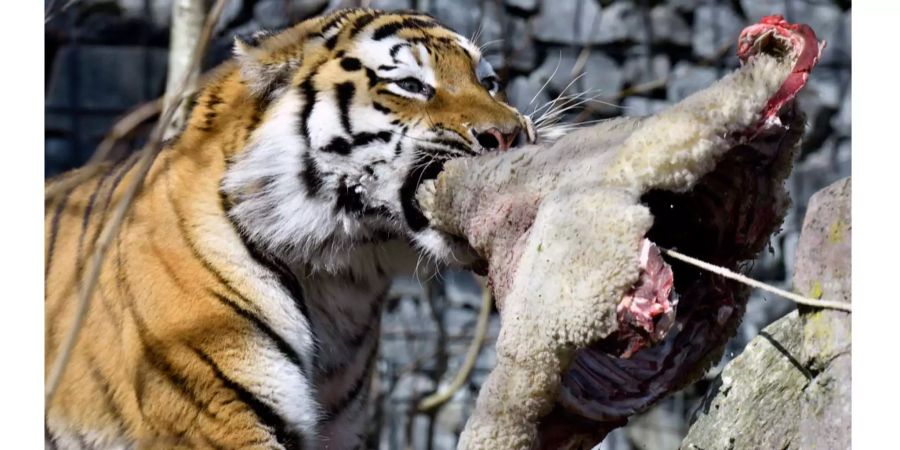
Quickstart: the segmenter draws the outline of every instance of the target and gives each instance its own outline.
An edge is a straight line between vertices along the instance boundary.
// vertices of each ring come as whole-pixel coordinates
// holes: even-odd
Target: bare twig
[[[676,251],[663,248],[659,248],[666,254],[682,261],[713,273],[768,292],[773,293],[797,303],[813,307],[834,309],[852,312],[852,307],[850,303],[808,298],[758,281],[732,271],[723,267],[717,266],[680,253]]]
[[[59,14],[63,12],[71,6],[78,2],[80,0],[70,0],[58,9],[54,10],[54,7],[56,2],[55,0],[50,2],[50,3],[45,11],[45,24],[54,18]]]
[[[427,412],[433,410],[442,405],[451,399],[455,393],[459,390],[469,377],[474,367],[487,333],[492,303],[492,295],[489,289],[483,285],[482,303],[477,322],[475,335],[468,349],[464,362],[448,387],[441,392],[438,392],[423,399],[418,406],[419,411]]]
[[[194,52],[191,64],[192,69],[187,72],[177,89],[176,101],[166,107],[161,118],[157,123],[146,146],[141,150],[143,154],[139,162],[135,176],[124,192],[111,219],[106,223],[97,242],[97,247],[92,255],[90,272],[79,293],[79,300],[72,324],[64,340],[59,353],[54,362],[46,383],[45,398],[45,408],[49,408],[66,368],[87,314],[103,261],[113,239],[116,235],[133,201],[162,146],[163,133],[179,105],[184,99],[184,94],[189,84],[189,73],[199,70],[200,63],[213,29],[219,18],[227,0],[217,0],[208,16]]]
[[[114,124],[88,162],[76,173],[53,184],[45,189],[45,201],[51,200],[58,195],[68,191],[95,175],[102,166],[99,164],[107,159],[119,141],[130,136],[138,126],[160,113],[162,106],[161,97],[145,103],[127,114]]]
[[[196,47],[201,34],[203,25],[205,0],[177,0],[172,3],[171,13],[172,17],[172,24],[170,32],[170,47],[166,91],[164,102],[166,106],[177,100],[174,96],[176,84],[186,76],[188,77],[188,83],[187,90],[192,94],[198,86],[199,70],[192,70],[190,62],[193,56],[192,51]],[[178,133],[184,124],[189,113],[190,106],[189,102],[182,102],[181,106],[177,108],[163,135],[164,139],[168,139]]]

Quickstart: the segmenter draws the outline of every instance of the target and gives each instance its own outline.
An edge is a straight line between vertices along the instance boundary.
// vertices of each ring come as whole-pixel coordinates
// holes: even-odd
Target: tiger
[[[438,175],[446,160],[506,150],[537,140],[533,121],[506,102],[497,74],[474,43],[424,13],[347,9],[308,19],[282,31],[235,41],[233,54],[199,89],[185,124],[160,150],[103,258],[93,300],[56,394],[46,404],[45,437],[48,448],[73,449],[140,448],[347,449],[368,447],[366,425],[373,369],[376,359],[382,307],[392,278],[410,271],[422,258],[460,268],[477,267],[478,258],[465,241],[432,228],[414,200],[417,187]],[[127,186],[139,178],[138,153],[103,164],[87,176],[81,168],[47,182],[46,189],[80,175],[85,178],[45,201],[45,378],[72,322],[80,290],[105,225],[122,200]]]

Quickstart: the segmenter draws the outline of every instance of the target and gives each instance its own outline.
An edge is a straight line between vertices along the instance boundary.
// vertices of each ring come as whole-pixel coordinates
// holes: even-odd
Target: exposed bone
[[[501,314],[502,327],[496,346],[498,363],[481,389],[476,406],[459,441],[460,449],[530,449],[542,442],[538,423],[553,409],[559,397],[562,377],[577,351],[617,331],[616,306],[639,278],[640,243],[654,222],[649,209],[640,203],[641,195],[654,188],[686,193],[704,175],[712,170],[723,154],[769,130],[790,128],[778,120],[778,113],[804,83],[819,54],[808,61],[808,36],[782,21],[773,26],[764,21],[761,25],[740,42],[746,61],[739,70],[655,116],[644,118],[620,118],[574,132],[552,143],[448,162],[437,181],[425,183],[416,194],[422,209],[435,228],[464,238],[488,262],[490,279]],[[790,155],[799,132],[795,127],[778,164],[772,167],[771,182],[776,188],[776,226],[786,206],[782,183],[790,168]],[[704,368],[696,367],[690,374],[696,380]],[[574,446],[574,438],[553,448]],[[637,399],[635,410],[647,406]],[[798,85],[799,65],[804,71]],[[599,430],[596,439],[609,430]]]

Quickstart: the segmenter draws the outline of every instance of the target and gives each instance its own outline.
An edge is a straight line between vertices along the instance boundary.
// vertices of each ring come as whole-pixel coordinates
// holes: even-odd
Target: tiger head
[[[497,75],[472,42],[443,26],[429,16],[416,13],[390,13],[367,10],[348,10],[305,22],[276,35],[262,37],[257,44],[237,41],[236,51],[242,82],[263,111],[259,124],[251,134],[243,151],[232,157],[221,187],[232,204],[227,213],[248,238],[276,253],[289,253],[293,260],[315,258],[334,259],[356,244],[402,237],[440,261],[470,263],[466,244],[429,226],[429,221],[420,211],[415,200],[416,189],[423,181],[435,178],[447,160],[492,151],[504,151],[522,142],[533,142],[536,136],[531,121],[504,101]]]

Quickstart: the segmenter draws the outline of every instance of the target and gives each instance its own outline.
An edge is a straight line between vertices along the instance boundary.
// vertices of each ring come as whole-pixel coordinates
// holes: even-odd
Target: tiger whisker
[[[537,92],[534,96],[529,103],[529,105],[533,104],[537,98],[549,84],[552,79],[554,78],[557,73],[561,63],[562,51],[560,50],[559,54],[559,58],[556,66],[554,70],[549,77]]]

